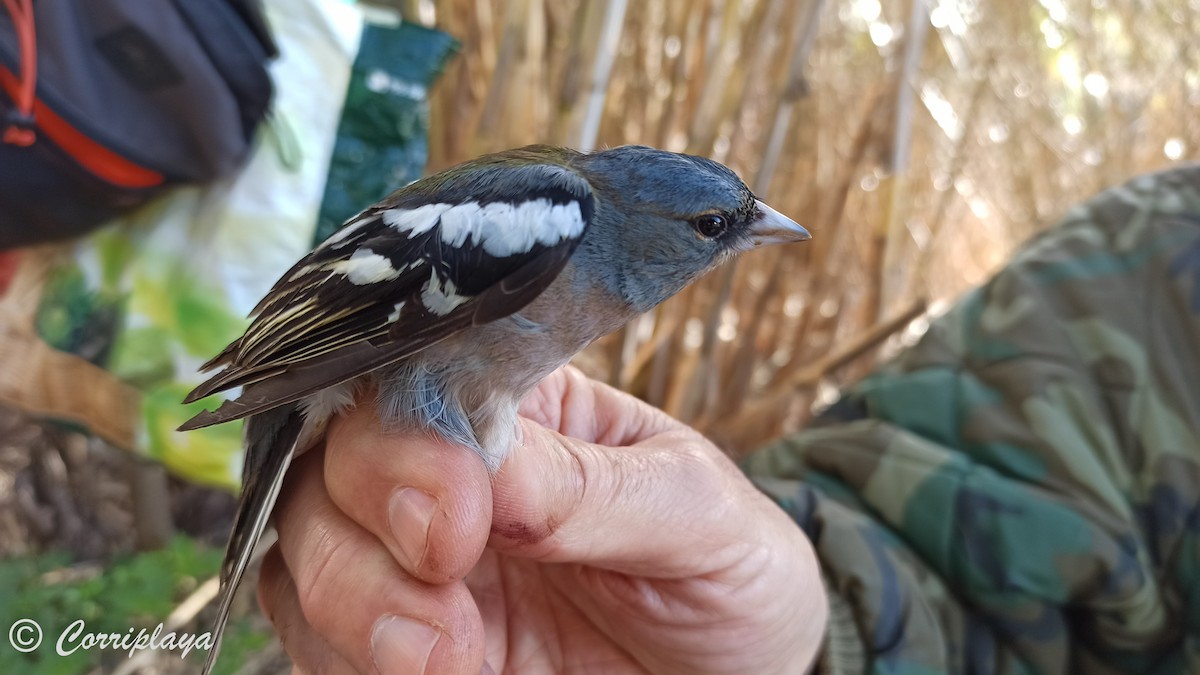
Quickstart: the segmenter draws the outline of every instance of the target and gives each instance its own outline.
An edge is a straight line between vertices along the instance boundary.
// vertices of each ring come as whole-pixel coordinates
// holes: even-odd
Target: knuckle
[[[730,491],[730,473],[731,461],[705,439],[681,438],[676,451],[672,453],[668,466],[672,481],[678,481],[694,494],[710,496],[728,495]]]
[[[277,623],[277,617],[283,605],[282,597],[290,585],[290,579],[282,568],[282,564],[273,559],[278,555],[278,548],[273,548],[264,559],[259,575],[256,593],[258,602],[268,620],[273,624]]]
[[[502,551],[519,551],[522,556],[537,559],[554,554],[556,536],[560,528],[578,514],[592,494],[594,477],[606,473],[596,470],[594,464],[597,460],[587,444],[574,442],[570,439],[555,433],[539,434],[540,460],[493,485],[493,514],[490,545]]]
[[[441,610],[436,622],[442,630],[451,635],[462,634],[472,622],[471,617],[477,613],[474,597],[464,585],[442,586],[436,591],[439,595],[437,605]]]
[[[347,535],[338,535],[327,528],[318,534],[313,535],[314,541],[304,553],[305,559],[300,563],[296,579],[297,593],[301,611],[308,623],[320,632],[336,623],[337,606],[345,600],[345,590],[339,580],[353,577],[346,573],[357,557]]]

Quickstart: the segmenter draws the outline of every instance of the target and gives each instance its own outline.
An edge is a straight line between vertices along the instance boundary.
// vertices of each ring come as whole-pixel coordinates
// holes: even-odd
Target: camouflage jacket
[[[1033,240],[992,281],[968,294],[913,347],[854,387],[812,428],[782,440],[747,459],[746,470],[800,523],[818,551],[831,601],[830,631],[821,667],[831,673],[1200,673],[1200,165],[1134,179],[1072,210],[1061,224]]]

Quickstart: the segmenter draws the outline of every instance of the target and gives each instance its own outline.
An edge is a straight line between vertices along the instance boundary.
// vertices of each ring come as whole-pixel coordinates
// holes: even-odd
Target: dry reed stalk
[[[915,92],[919,87],[919,68],[930,24],[928,0],[913,0],[909,20],[905,31],[904,56],[897,86],[897,97],[891,150],[887,161],[888,187],[884,204],[886,229],[881,278],[882,283],[878,293],[880,305],[873,315],[867,315],[870,322],[878,321],[897,295],[897,291],[906,287],[909,267],[901,261],[903,254],[908,252],[910,241],[906,220],[910,213],[910,183],[909,168],[914,129]]]
[[[525,21],[535,0],[512,0],[505,15],[503,31],[495,67],[492,72],[487,95],[474,136],[476,142],[472,154],[479,154],[498,149],[503,111],[507,103],[512,100],[513,81],[518,64],[520,44],[524,30]]]
[[[967,162],[966,151],[968,141],[975,133],[979,116],[977,112],[988,86],[987,72],[993,64],[993,59],[990,54],[981,61],[983,71],[977,79],[966,108],[963,125],[950,151],[944,172],[951,184],[960,176]],[[923,289],[930,288],[927,272],[930,266],[931,257],[936,249],[954,192],[948,189],[938,193],[926,240],[917,255],[916,274],[919,278],[918,286]]]
[[[824,0],[808,0],[799,19],[793,23],[793,47],[786,74],[781,86],[770,132],[762,153],[762,161],[755,175],[752,186],[756,193],[763,195],[769,194],[769,189],[775,176],[775,170],[785,143],[785,136],[791,126],[792,116],[796,103],[810,92],[804,76],[804,69],[815,43],[821,10],[825,4]]]
[[[625,15],[627,0],[610,0],[605,6],[604,20],[600,33],[600,38],[588,89],[586,107],[581,129],[575,146],[583,151],[591,150],[595,147],[613,63],[617,50],[621,27]]]
[[[601,4],[597,2],[586,2],[581,10],[574,12],[570,20],[569,35],[564,54],[557,103],[554,115],[554,125],[551,135],[555,142],[568,143],[579,124],[579,102],[583,94],[589,56],[596,43],[599,34],[593,30]]]

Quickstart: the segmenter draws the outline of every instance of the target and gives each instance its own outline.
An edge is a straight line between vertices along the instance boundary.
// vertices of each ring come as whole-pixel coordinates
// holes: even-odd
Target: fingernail
[[[371,643],[371,657],[376,670],[381,675],[389,675],[403,673],[424,673],[430,654],[442,634],[429,624],[409,618],[392,615],[385,615],[376,622],[372,632]]]
[[[523,447],[525,439],[525,432],[524,428],[527,423],[525,419],[518,418],[518,424],[515,426],[515,430],[513,443],[514,447]]]
[[[423,491],[409,486],[396,491],[390,499],[388,516],[390,529],[402,552],[408,559],[410,571],[415,570],[422,560],[426,546],[429,526],[437,506],[436,499]]]

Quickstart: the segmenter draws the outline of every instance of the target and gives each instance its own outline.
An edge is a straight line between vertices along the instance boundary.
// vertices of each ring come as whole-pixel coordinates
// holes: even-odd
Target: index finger
[[[384,427],[371,396],[359,396],[356,407],[331,420],[327,433],[324,473],[329,494],[336,505],[353,520],[379,538],[406,571],[422,581],[437,584],[463,578],[476,563],[486,543],[492,517],[490,477],[481,459],[472,451],[444,441],[421,429],[393,430]]]

